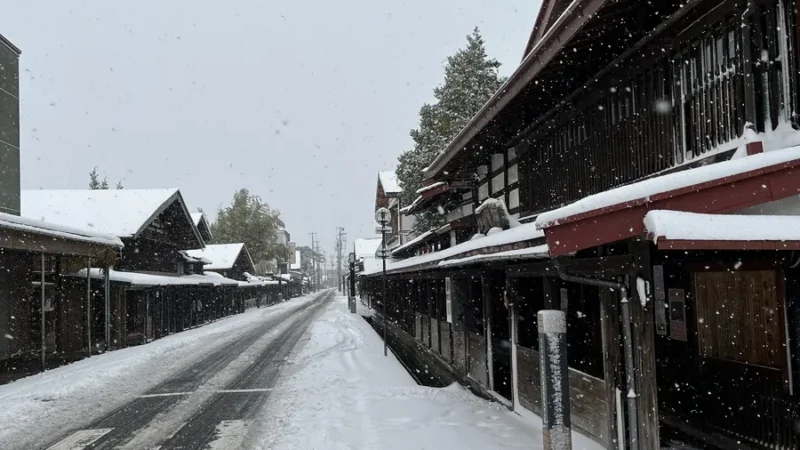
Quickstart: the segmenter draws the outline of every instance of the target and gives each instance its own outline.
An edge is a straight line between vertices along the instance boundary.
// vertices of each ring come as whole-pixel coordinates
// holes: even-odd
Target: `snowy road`
[[[271,308],[255,310],[143,346],[117,351],[0,387],[0,403],[7,407],[0,414],[4,426],[0,427],[0,449],[49,448],[55,450],[129,448],[193,449],[198,448],[239,448],[247,432],[250,419],[262,406],[277,378],[279,367],[307,328],[334,296],[330,291],[317,296],[296,299]],[[88,375],[90,382],[81,387],[82,378]]]
[[[220,449],[413,449],[434,448],[485,449],[542,448],[540,424],[534,416],[524,419],[500,405],[477,398],[459,386],[440,389],[418,386],[393,355],[384,358],[381,339],[361,317],[347,312],[347,299],[328,293],[296,299],[267,309],[254,310],[144,345],[112,352],[0,387],[0,449]],[[596,450],[600,446],[574,433],[574,450]]]

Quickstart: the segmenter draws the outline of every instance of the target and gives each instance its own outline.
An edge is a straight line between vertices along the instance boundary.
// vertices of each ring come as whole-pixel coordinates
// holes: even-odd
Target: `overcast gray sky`
[[[113,182],[121,179],[127,188],[179,187],[191,210],[201,207],[210,213],[229,203],[234,191],[245,186],[281,212],[294,241],[307,246],[312,231],[320,234],[325,250],[331,254],[336,226],[345,226],[349,238],[373,235],[372,212],[378,170],[394,169],[397,156],[412,144],[407,131],[416,126],[419,106],[432,99],[432,89],[442,81],[445,58],[464,45],[473,27],[480,26],[490,55],[504,64],[500,71],[507,76],[516,68],[538,11],[538,0],[423,0],[389,1],[231,0],[224,2],[177,0],[112,1],[108,0],[40,1],[0,0],[0,32],[21,48],[22,188],[85,188],[93,165]]]

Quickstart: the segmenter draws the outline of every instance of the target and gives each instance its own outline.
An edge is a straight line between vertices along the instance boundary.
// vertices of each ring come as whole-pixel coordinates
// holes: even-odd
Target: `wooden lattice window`
[[[783,313],[784,301],[778,288],[779,272],[772,270],[753,271],[729,271],[695,272],[693,281],[696,300],[696,314],[699,352],[702,357],[715,358],[781,369],[786,365],[785,328]]]

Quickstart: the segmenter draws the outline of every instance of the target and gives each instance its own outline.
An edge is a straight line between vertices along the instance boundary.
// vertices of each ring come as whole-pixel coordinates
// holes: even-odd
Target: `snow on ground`
[[[255,427],[263,433],[256,444],[256,448],[285,449],[411,449],[434,448],[482,449],[542,448],[541,423],[527,421],[504,407],[478,398],[457,385],[442,389],[423,387],[416,384],[394,356],[383,357],[383,341],[361,317],[347,312],[347,299],[339,296],[307,332],[306,339],[290,358]],[[602,446],[573,432],[574,450],[596,450]]]
[[[231,316],[201,327],[174,334],[148,344],[110,352],[0,386],[0,444],[0,448],[25,448],[39,437],[31,435],[31,430],[40,430],[56,436],[110,412],[201,358],[207,353],[233,342],[276,313],[298,309],[312,300],[313,294],[291,300],[268,308],[251,309],[242,314]]]

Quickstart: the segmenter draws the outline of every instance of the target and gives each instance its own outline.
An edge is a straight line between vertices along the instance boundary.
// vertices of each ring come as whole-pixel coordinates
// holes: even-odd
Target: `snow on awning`
[[[51,237],[53,238],[100,245],[116,248],[123,248],[123,243],[119,238],[108,234],[55,224],[30,218],[17,216],[0,212],[0,228]]]
[[[447,267],[462,266],[477,263],[492,262],[510,260],[541,259],[545,259],[549,258],[549,254],[547,244],[525,248],[494,253],[475,255],[463,258],[446,260],[438,263],[438,267]]]
[[[644,230],[643,218],[649,210],[673,210],[700,213],[726,213],[800,194],[800,146],[753,155],[644,180],[587,197],[572,204],[540,215],[535,222],[538,228],[546,230],[547,242],[554,257],[643,234]]]
[[[441,196],[451,192],[466,189],[472,187],[472,183],[465,180],[455,180],[449,182],[443,181],[437,182],[417,190],[418,196],[410,206],[402,209],[401,212],[404,214],[412,214],[428,206]]]
[[[741,215],[703,214],[674,211],[655,210],[647,213],[643,219],[648,238],[658,245],[659,249],[700,249],[761,250],[793,250],[800,249],[800,216]]]
[[[441,261],[459,256],[464,257],[472,256],[479,253],[484,254],[494,253],[525,248],[529,242],[544,237],[544,232],[537,229],[535,223],[529,223],[516,226],[507,230],[476,239],[471,240],[437,252],[429,253],[401,260],[387,260],[387,272],[397,273],[425,269],[435,267]],[[365,266],[364,275],[371,275],[379,271],[367,271]]]
[[[238,286],[239,281],[226,278],[212,272],[201,275],[199,274],[177,276],[161,275],[145,273],[120,271],[111,269],[109,278],[113,282],[123,283],[143,287],[200,285],[219,286],[223,285]],[[96,268],[91,268],[90,273],[91,278],[100,280],[104,279],[104,274],[102,269]],[[86,269],[82,269],[72,276],[86,278]]]

